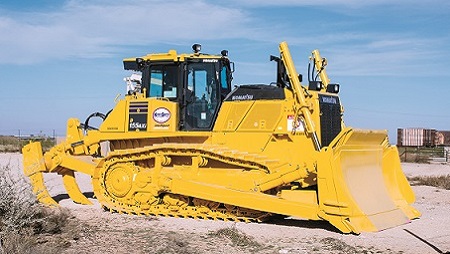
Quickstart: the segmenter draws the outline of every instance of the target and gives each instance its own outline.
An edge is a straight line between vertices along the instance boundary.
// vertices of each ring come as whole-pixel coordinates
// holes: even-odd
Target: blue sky
[[[213,1],[204,0],[178,1],[148,0],[114,1],[98,0],[40,1],[30,0],[26,1],[2,0],[0,4],[0,112],[0,134],[34,134],[38,133],[64,135],[67,118],[76,117],[83,121],[92,111],[106,112],[113,107],[116,94],[125,94],[126,86],[122,78],[130,74],[123,70],[122,59],[144,55],[151,52],[167,52],[170,48],[182,52],[190,52],[192,43],[202,43],[202,52],[217,53],[228,48],[230,57],[236,64],[234,84],[269,83],[276,79],[275,64],[269,61],[269,54],[278,55],[278,43],[285,40],[289,45],[298,71],[306,76],[308,58],[312,50],[318,48],[329,63],[327,70],[332,82],[341,83],[340,97],[345,109],[344,118],[347,126],[370,129],[388,129],[392,143],[396,143],[396,128],[419,127],[450,130],[450,2],[445,0],[418,1],[414,0],[375,0],[371,1],[337,0],[296,1],[292,0],[249,0]]]

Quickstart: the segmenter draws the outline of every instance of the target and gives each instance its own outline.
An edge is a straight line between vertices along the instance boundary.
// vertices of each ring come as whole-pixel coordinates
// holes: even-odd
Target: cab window
[[[222,89],[226,89],[227,91],[228,87],[227,69],[226,66],[223,66],[221,72],[220,77],[221,75],[221,85]]]
[[[178,66],[172,65],[174,66],[162,65],[156,65],[150,67],[150,88],[148,92],[149,97],[163,97],[171,99],[177,99],[178,70]]]

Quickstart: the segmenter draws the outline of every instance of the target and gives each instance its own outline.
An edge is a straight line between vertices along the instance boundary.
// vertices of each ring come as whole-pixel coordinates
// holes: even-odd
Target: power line
[[[374,113],[388,115],[401,115],[414,116],[427,117],[446,118],[450,118],[450,115],[443,115],[427,114],[413,113],[405,112],[391,111],[387,111],[377,110],[358,108],[350,107],[346,107],[343,109],[348,109],[360,111],[367,113]]]

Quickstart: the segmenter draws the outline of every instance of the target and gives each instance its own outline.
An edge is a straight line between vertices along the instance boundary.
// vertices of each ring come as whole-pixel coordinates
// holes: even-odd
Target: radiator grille
[[[320,112],[321,118],[320,117],[321,133],[321,147],[328,146],[334,138],[338,135],[341,130],[341,117],[340,104],[339,97],[335,96],[325,95],[319,95]]]

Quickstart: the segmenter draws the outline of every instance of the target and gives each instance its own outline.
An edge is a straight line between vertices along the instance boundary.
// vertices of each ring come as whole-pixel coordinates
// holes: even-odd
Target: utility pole
[[[21,142],[21,131],[22,130],[18,129],[18,146],[20,150]]]

